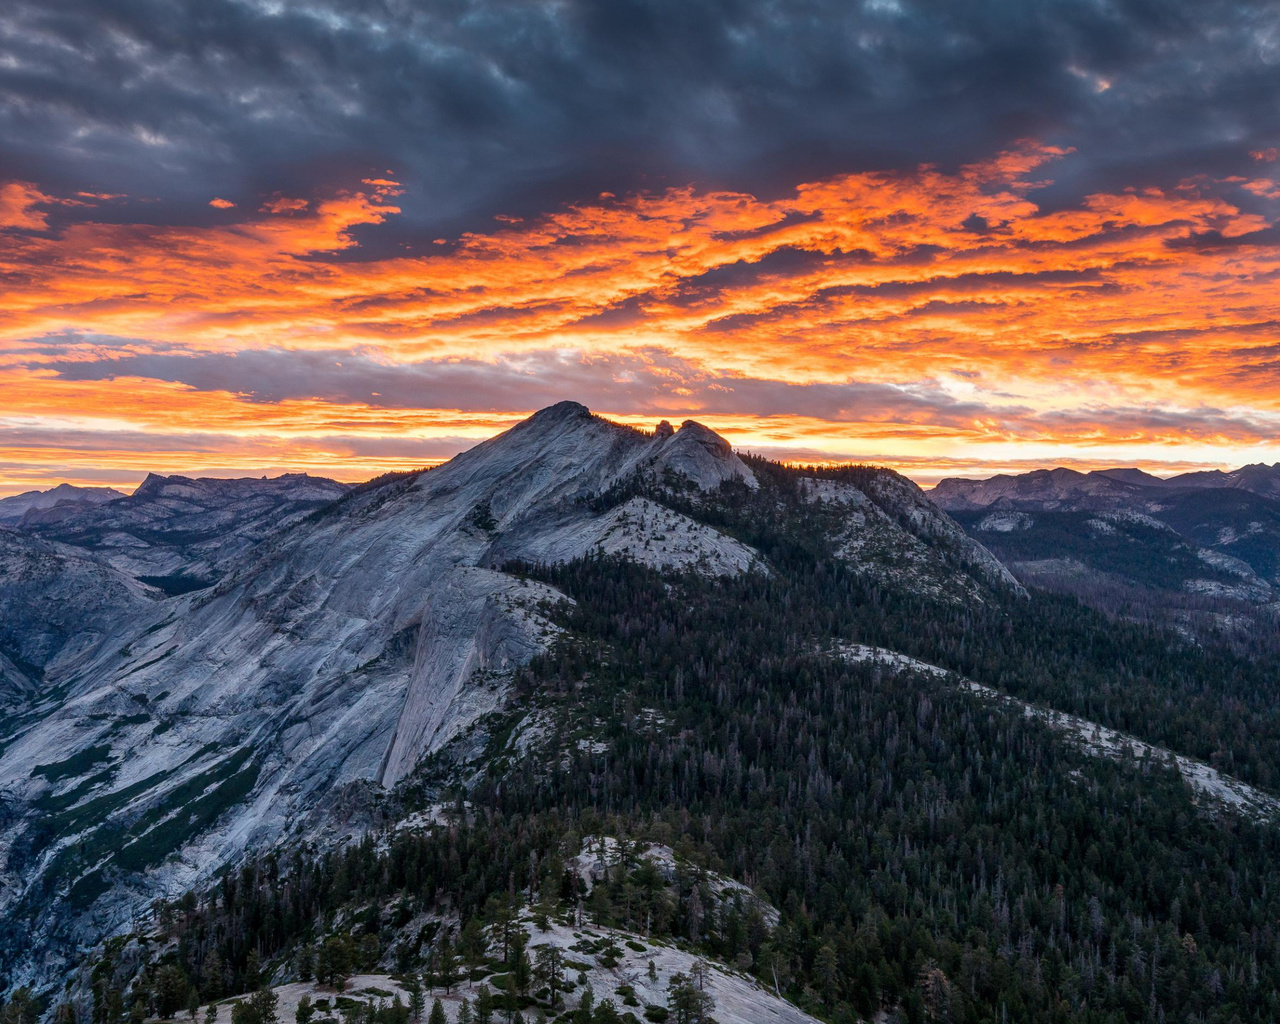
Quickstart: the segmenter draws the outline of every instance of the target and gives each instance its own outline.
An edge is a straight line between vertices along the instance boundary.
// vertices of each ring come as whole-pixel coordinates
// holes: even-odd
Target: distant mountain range
[[[43,491],[34,490],[0,499],[0,524],[11,524],[19,522],[28,514],[56,508],[77,509],[101,504],[125,497],[124,493],[108,487],[79,487],[64,483]]]
[[[1023,583],[1071,592],[1109,611],[1163,615],[1202,640],[1215,636],[1240,645],[1274,641],[1280,595],[1280,467],[1254,464],[1229,472],[1196,472],[1163,479],[1130,467],[1083,473],[1063,468],[983,479],[943,479],[929,496],[992,550]]]
[[[1136,468],[1112,468],[1084,473],[1066,468],[1037,470],[1017,475],[999,475],[984,479],[946,478],[929,493],[932,499],[947,510],[963,510],[994,507],[1017,508],[1025,505],[1039,509],[1062,508],[1097,510],[1126,507],[1135,501],[1152,499],[1154,492],[1200,491],[1221,489],[1246,491],[1273,499],[1280,499],[1280,466],[1276,465],[1254,464],[1229,472],[1215,470],[1192,472],[1166,478],[1160,478]]]

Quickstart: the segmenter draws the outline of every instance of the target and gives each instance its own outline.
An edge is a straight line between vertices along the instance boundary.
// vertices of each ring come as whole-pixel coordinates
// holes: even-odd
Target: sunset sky
[[[1173,1],[850,0],[355,3],[236,0],[13,0],[0,13],[0,495],[66,481],[133,487],[148,471],[246,475],[301,470],[352,480],[441,460],[543,406],[567,398],[636,425],[696,417],[744,448],[782,459],[884,462],[921,481],[1047,466],[1137,465],[1160,472],[1280,459],[1280,4]]]

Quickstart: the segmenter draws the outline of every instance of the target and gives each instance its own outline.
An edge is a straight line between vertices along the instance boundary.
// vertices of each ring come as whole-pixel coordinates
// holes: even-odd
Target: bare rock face
[[[0,623],[0,649],[14,673],[20,665],[24,676],[37,678],[80,663],[105,643],[131,628],[138,615],[145,615],[158,595],[132,578],[73,549],[0,528]]]
[[[550,587],[479,567],[458,567],[434,589],[423,612],[415,657],[402,708],[378,781],[390,787],[410,772],[425,753],[439,748],[485,715],[501,706],[505,681],[511,671],[542,651],[556,628],[539,613],[541,603],[566,600],[562,594]]]
[[[704,426],[692,420],[686,420],[678,431],[665,437],[654,436],[659,445],[652,457],[652,464],[657,470],[669,469],[687,478],[704,490],[711,489],[730,479],[739,479],[753,489],[759,485],[753,473],[734,453],[726,440]]]
[[[593,553],[625,556],[659,569],[702,569],[714,575],[732,575],[762,564],[757,553],[748,546],[682,514],[648,499],[635,497],[584,523],[579,517],[550,518],[535,524],[525,524],[497,542],[490,556],[498,563],[512,557],[534,563],[557,564]]]

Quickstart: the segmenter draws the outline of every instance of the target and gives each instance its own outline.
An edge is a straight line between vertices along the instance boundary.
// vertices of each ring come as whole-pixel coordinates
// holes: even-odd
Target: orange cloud
[[[1069,208],[1048,208],[1043,173],[1067,151],[1030,144],[956,171],[866,172],[799,184],[791,195],[766,201],[744,193],[679,188],[620,197],[607,194],[530,219],[502,218],[494,230],[426,244],[420,254],[361,260],[333,258],[356,245],[354,229],[376,227],[399,213],[400,184],[389,178],[367,178],[354,190],[306,199],[275,196],[233,223],[200,228],[76,221],[50,235],[40,207],[56,201],[29,184],[0,188],[0,224],[20,228],[0,251],[0,407],[39,420],[82,409],[88,418],[123,419],[144,432],[182,421],[190,430],[241,431],[398,437],[437,429],[434,406],[388,412],[373,395],[327,393],[294,405],[180,380],[68,380],[67,362],[118,358],[134,349],[199,355],[263,349],[371,353],[390,366],[467,359],[499,364],[553,351],[618,362],[616,387],[635,397],[626,367],[648,366],[643,379],[688,413],[720,417],[747,444],[835,451],[872,447],[907,460],[1065,458],[1218,464],[1280,454],[1271,441],[1280,420],[1280,311],[1274,285],[1280,266],[1271,213],[1257,212],[1280,197],[1271,179],[1196,180],[1171,189],[1135,188],[1088,196]],[[857,406],[806,416],[803,388],[850,383],[931,390],[967,411],[940,413],[942,401],[860,414]],[[662,360],[664,352],[705,370],[702,378],[662,381]],[[491,427],[527,410],[509,398],[482,421]],[[725,411],[734,394],[760,396],[770,380],[793,389],[742,400],[738,416]]]
[[[47,227],[47,214],[38,207],[57,203],[54,198],[44,193],[35,185],[27,182],[10,182],[0,186],[0,229],[22,229],[40,231]]]

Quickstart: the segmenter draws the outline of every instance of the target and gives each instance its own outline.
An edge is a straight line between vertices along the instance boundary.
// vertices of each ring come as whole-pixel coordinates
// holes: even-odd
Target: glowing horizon
[[[790,461],[869,461],[892,466],[921,482],[1045,466],[1135,466],[1159,473],[1280,461],[1280,388],[1273,387],[1280,251],[1273,239],[1280,193],[1274,152],[1255,153],[1252,173],[1093,193],[1067,205],[1038,202],[1073,151],[1030,142],[947,172],[931,165],[802,181],[780,198],[688,187],[596,197],[391,255],[373,242],[398,217],[404,189],[389,173],[323,196],[268,196],[250,210],[211,195],[215,224],[148,224],[121,215],[127,196],[69,195],[25,181],[0,185],[0,270],[8,283],[0,302],[0,494],[69,482],[135,483],[147,472],[232,474],[298,470],[350,480],[440,461],[554,401],[571,398],[624,423],[697,418],[743,449]]]

